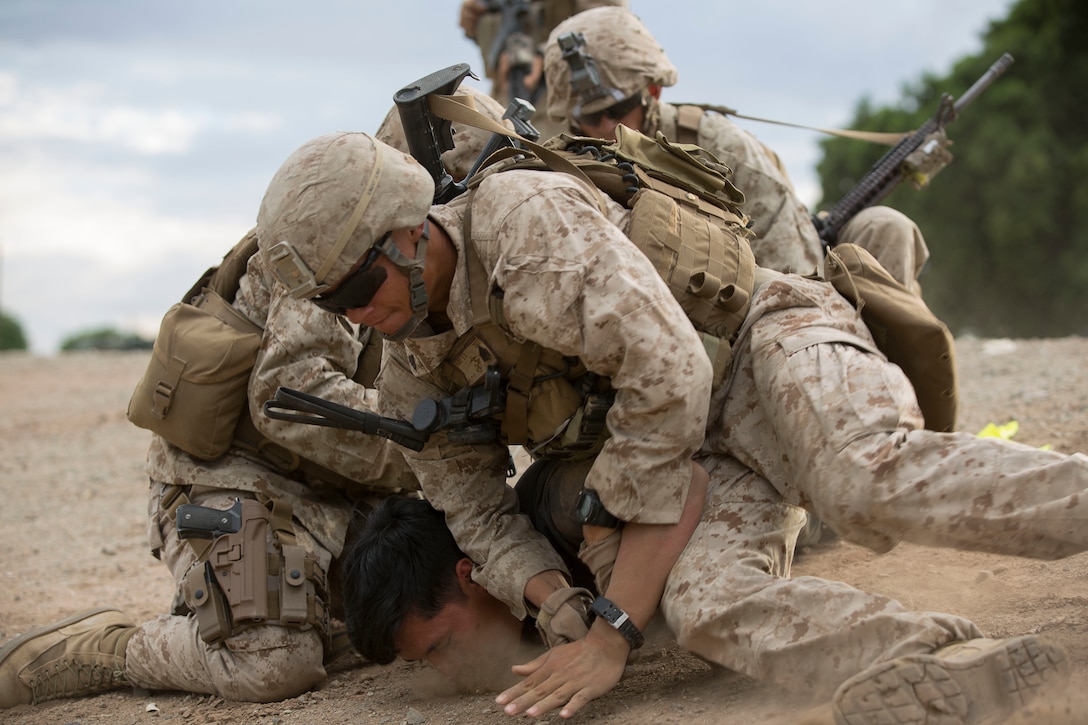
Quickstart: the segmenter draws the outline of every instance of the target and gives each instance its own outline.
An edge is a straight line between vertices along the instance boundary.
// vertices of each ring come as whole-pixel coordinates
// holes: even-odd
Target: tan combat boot
[[[837,725],[854,725],[874,723],[944,725],[1000,722],[1027,704],[1043,686],[1060,682],[1068,676],[1069,666],[1064,652],[1059,646],[1039,641],[1031,635],[1008,639],[975,639],[946,645],[932,654],[907,656],[874,666],[854,676],[838,688],[833,700]]]
[[[58,698],[79,696],[112,689],[125,684],[125,648],[136,626],[120,611],[110,608],[101,608],[83,612],[67,619],[20,635],[0,648],[0,709],[22,704],[34,704]]]

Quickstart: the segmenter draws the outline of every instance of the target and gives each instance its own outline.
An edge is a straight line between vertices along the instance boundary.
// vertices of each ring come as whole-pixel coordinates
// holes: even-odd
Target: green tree
[[[132,333],[124,333],[111,328],[101,328],[74,334],[65,338],[60,347],[61,351],[100,350],[124,350],[151,349],[154,342]]]
[[[5,350],[26,350],[28,346],[22,327],[18,321],[14,318],[5,313],[0,312],[0,351]]]
[[[933,256],[921,280],[927,302],[955,333],[1021,337],[1088,334],[1084,312],[1088,307],[1088,56],[1088,4],[1073,0],[1020,0],[1004,20],[993,22],[983,36],[984,48],[979,54],[961,59],[946,77],[927,76],[903,90],[903,100],[894,107],[874,108],[868,98],[858,102],[853,127],[884,131],[918,127],[936,111],[941,93],[962,94],[1004,51],[1013,54],[1016,63],[948,127],[955,160],[921,193],[905,184],[884,201],[914,219],[923,231]],[[820,207],[828,208],[882,156],[882,149],[843,139],[822,141],[824,156],[818,167],[824,200]]]

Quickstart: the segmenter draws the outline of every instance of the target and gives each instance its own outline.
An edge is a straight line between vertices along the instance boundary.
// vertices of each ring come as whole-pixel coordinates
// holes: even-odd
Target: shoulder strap
[[[682,105],[677,107],[677,142],[687,144],[697,144],[699,126],[705,111],[701,106],[693,105]]]
[[[223,258],[219,265],[211,267],[205,272],[182,298],[182,302],[190,302],[206,288],[213,290],[229,303],[233,300],[239,288],[241,278],[245,274],[249,259],[258,251],[258,242],[255,227],[245,235]]]

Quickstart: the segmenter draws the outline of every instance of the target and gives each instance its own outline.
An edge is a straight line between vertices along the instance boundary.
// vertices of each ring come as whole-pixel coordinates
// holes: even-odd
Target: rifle
[[[1010,53],[1004,53],[955,103],[949,94],[943,94],[936,114],[917,130],[900,141],[879,160],[862,179],[826,214],[812,215],[813,222],[825,247],[834,245],[842,226],[862,210],[883,200],[904,180],[910,180],[915,189],[922,189],[945,166],[953,159],[947,148],[950,143],[943,128],[951,122],[1014,62]]]
[[[540,91],[540,87],[531,92],[525,87],[525,79],[531,71],[536,52],[535,45],[532,35],[533,30],[529,0],[487,0],[487,11],[501,11],[501,20],[499,30],[488,52],[487,60],[488,66],[498,72],[498,63],[503,50],[507,53],[509,64],[507,79],[507,95],[511,100],[519,98],[531,103]]]
[[[283,387],[278,388],[272,400],[266,401],[263,407],[265,415],[274,419],[360,432],[381,436],[415,451],[421,450],[434,432],[446,430],[451,443],[470,444],[493,442],[499,439],[499,422],[497,417],[505,408],[505,392],[499,371],[491,366],[485,373],[483,383],[463,388],[448,399],[425,399],[417,405],[410,422],[358,410],[299,391]]]

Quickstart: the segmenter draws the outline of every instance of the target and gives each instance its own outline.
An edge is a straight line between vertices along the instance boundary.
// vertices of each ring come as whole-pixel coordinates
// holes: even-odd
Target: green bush
[[[149,340],[133,333],[124,333],[111,328],[103,328],[74,334],[64,339],[61,345],[61,351],[107,350],[150,350],[153,345],[153,340]]]
[[[0,313],[0,350],[26,350],[28,346],[22,327],[19,322],[12,317],[4,313]]]

